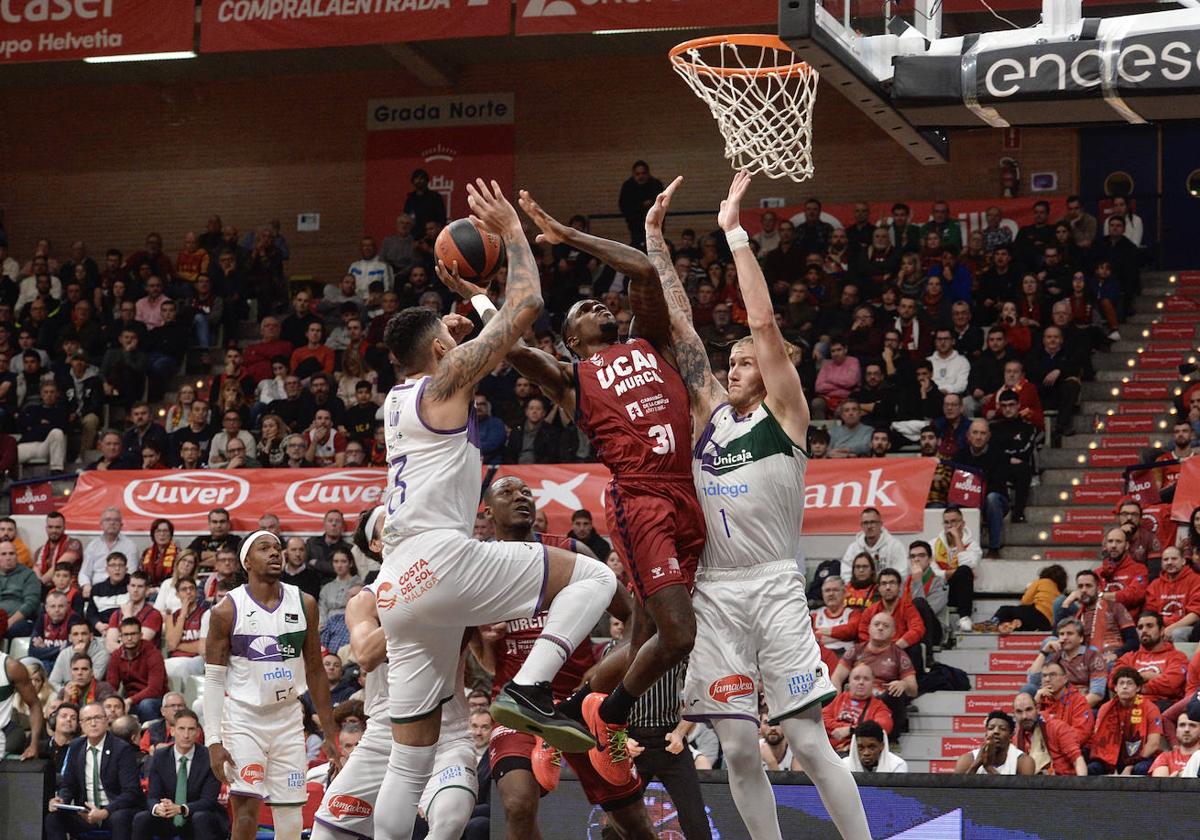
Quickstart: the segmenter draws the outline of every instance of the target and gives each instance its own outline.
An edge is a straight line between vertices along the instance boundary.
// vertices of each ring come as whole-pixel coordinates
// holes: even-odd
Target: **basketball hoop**
[[[798,59],[789,47],[776,36],[761,34],[737,34],[697,38],[677,45],[668,53],[673,68],[708,106],[725,140],[725,156],[737,169],[774,178],[786,177],[798,182],[811,177],[812,173],[812,114],[819,77],[817,70]]]

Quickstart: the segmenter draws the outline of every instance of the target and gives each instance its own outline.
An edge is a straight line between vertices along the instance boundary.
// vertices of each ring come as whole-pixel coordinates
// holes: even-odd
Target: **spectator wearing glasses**
[[[163,657],[157,645],[146,641],[143,636],[141,623],[134,617],[122,619],[120,630],[121,647],[111,658],[106,676],[106,682],[125,697],[126,712],[134,714],[141,720],[152,720],[160,717],[162,698],[166,691],[166,675]]]
[[[1033,759],[1035,775],[1088,776],[1087,766],[1077,735],[1071,727],[1059,720],[1046,720],[1041,717],[1031,695],[1019,692],[1014,699],[1013,710],[1017,722],[1016,737],[1016,747]]]
[[[1090,744],[1089,775],[1147,775],[1155,759],[1164,746],[1161,715],[1155,703],[1141,693],[1146,681],[1143,675],[1129,665],[1115,668],[1112,677],[1114,697],[1100,707]]]
[[[925,623],[911,598],[904,592],[901,572],[891,568],[880,571],[877,584],[879,600],[865,608],[859,622],[859,641],[865,643],[869,640],[870,624],[876,614],[887,613],[893,618],[895,625],[895,646],[909,654],[918,675],[923,673],[923,658],[920,645],[926,634]]]
[[[857,555],[864,552],[871,556],[877,570],[887,569],[902,570],[907,569],[907,551],[902,543],[884,527],[881,513],[876,507],[864,508],[860,516],[861,531],[856,535],[844,553],[841,562],[841,576],[848,585],[851,581],[853,561]]]

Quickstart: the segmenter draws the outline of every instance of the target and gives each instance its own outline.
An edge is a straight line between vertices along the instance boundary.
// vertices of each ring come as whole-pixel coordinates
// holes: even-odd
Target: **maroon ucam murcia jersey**
[[[642,338],[635,338],[625,343],[615,343],[589,358],[575,362],[577,421],[589,438],[600,460],[613,474],[614,479],[670,477],[691,483],[691,417],[688,392],[679,374],[649,342]]]

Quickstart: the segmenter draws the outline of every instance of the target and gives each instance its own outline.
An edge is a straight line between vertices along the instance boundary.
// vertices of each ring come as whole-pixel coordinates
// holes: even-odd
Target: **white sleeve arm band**
[[[205,667],[205,675],[203,705],[206,747],[222,742],[221,725],[223,716],[227,670],[227,666],[208,664]]]
[[[474,309],[482,320],[487,314],[496,312],[497,308],[488,296],[484,294],[476,294],[471,297],[470,301]]]
[[[740,225],[736,228],[726,232],[726,239],[731,252],[735,252],[743,248],[749,247],[749,237],[746,231]]]

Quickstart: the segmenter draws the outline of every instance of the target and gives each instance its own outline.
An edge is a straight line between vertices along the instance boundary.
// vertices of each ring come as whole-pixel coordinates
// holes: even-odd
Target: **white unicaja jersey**
[[[805,479],[808,458],[805,449],[793,443],[764,402],[747,417],[737,417],[731,405],[724,403],[714,411],[693,452],[693,474],[707,526],[707,539],[699,563],[701,569],[729,569],[782,561],[795,561],[799,551],[799,540],[803,514]]]
[[[469,409],[467,424],[459,429],[433,430],[420,416],[418,407],[431,377],[425,376],[393,387],[385,399],[385,435],[388,464],[388,485],[385,498],[386,514],[383,538],[386,545],[393,546],[416,534],[437,530],[449,529],[470,537],[479,501],[482,465],[473,407]]]
[[[303,658],[303,646],[308,630],[301,590],[293,585],[282,583],[282,599],[274,610],[269,610],[254,600],[245,584],[228,593],[235,610],[228,669],[227,692],[230,698],[244,704],[260,707],[274,707],[296,702],[307,690],[306,673]]]
[[[0,728],[6,728],[11,721],[16,693],[15,686],[8,677],[7,666],[8,655],[0,652]]]

